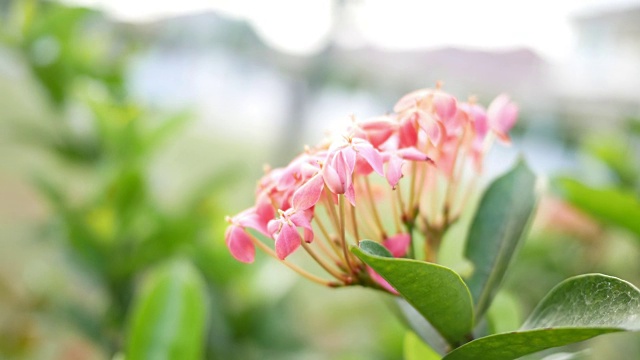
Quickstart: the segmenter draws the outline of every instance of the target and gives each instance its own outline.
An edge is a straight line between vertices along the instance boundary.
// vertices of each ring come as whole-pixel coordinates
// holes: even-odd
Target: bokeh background
[[[498,330],[513,330],[552,286],[569,276],[596,271],[640,283],[640,1],[567,1],[559,2],[459,1],[435,2],[348,0],[207,1],[0,0],[0,359],[118,359],[139,327],[152,327],[162,334],[188,338],[194,329],[204,332],[201,357],[212,359],[401,359],[404,328],[389,310],[385,298],[361,288],[330,290],[305,282],[262,253],[253,266],[235,263],[224,246],[225,217],[251,206],[254,186],[265,164],[283,166],[307,144],[313,144],[352,115],[363,118],[388,112],[403,93],[443,81],[444,89],[463,99],[474,94],[485,105],[501,92],[508,92],[522,109],[511,148],[493,148],[487,164],[485,183],[502,171],[522,152],[547,185],[534,226],[493,309]],[[640,336],[618,333],[561,350],[583,359],[640,358]],[[180,323],[143,311],[160,302],[188,305],[190,317]]]

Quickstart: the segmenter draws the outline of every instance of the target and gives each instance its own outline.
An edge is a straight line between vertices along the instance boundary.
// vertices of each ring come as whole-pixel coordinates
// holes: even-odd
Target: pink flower
[[[371,238],[386,247],[394,257],[405,257],[411,243],[427,236],[412,239],[409,232],[418,219],[444,232],[461,214],[475,183],[465,172],[473,165],[479,173],[486,152],[491,144],[490,130],[502,141],[509,141],[508,133],[515,123],[518,110],[506,95],[500,95],[491,104],[488,111],[473,100],[468,103],[461,103],[438,87],[434,89],[421,89],[405,95],[394,106],[394,113],[359,121],[353,120],[346,128],[343,137],[325,139],[317,147],[309,147],[284,167],[267,170],[258,183],[254,206],[231,218],[224,238],[233,257],[242,262],[254,262],[256,245],[271,256],[283,261],[302,245],[308,254],[332,279],[320,277],[293,263],[285,262],[288,267],[310,280],[326,286],[373,285],[372,280],[391,293],[397,293],[385,280],[359,260],[349,255],[350,247],[358,244],[362,238]],[[273,248],[253,237],[256,232],[274,239]],[[430,247],[437,248],[437,243],[424,243],[425,254],[437,254]],[[410,177],[410,183],[395,191],[404,176]],[[419,163],[436,161],[437,169]],[[356,206],[355,195],[364,200]],[[376,181],[376,175],[384,177],[387,181]],[[445,194],[434,194],[445,189]],[[386,238],[389,233],[397,234]]]
[[[312,227],[310,222],[311,212],[305,211],[297,211],[292,208],[286,211],[279,211],[281,218],[270,221],[268,225],[268,230],[274,239],[276,253],[279,259],[283,260],[300,246],[301,238],[297,228],[300,227],[304,229],[304,241],[308,243],[313,241],[314,235]]]
[[[385,176],[389,184],[395,189],[395,188],[399,181],[403,176],[402,167],[406,160],[413,161],[426,161],[432,163],[434,162],[425,154],[414,147],[408,147],[393,151],[390,151],[383,153],[386,159]]]
[[[324,179],[321,172],[318,172],[294,192],[292,199],[293,206],[297,209],[304,210],[314,207],[321,197],[324,187]]]
[[[255,248],[250,236],[246,233],[246,228],[253,229],[267,236],[267,229],[264,222],[254,208],[250,208],[240,213],[233,218],[227,217],[227,220],[230,224],[225,233],[225,241],[232,255],[239,261],[247,263],[253,263],[255,256]]]
[[[386,238],[381,244],[390,251],[393,256],[397,258],[402,257],[406,255],[411,241],[411,236],[407,233],[400,233],[393,236]]]
[[[373,147],[378,148],[390,138],[394,132],[394,119],[387,116],[378,117],[363,121],[359,121],[355,123],[354,127],[350,129],[354,135],[354,137],[365,139],[370,142]]]
[[[356,161],[361,161],[371,167],[371,169],[380,175],[384,175],[383,166],[383,159],[379,152],[367,141],[360,138],[346,137],[335,143],[329,150],[326,160],[322,170],[325,182],[328,188],[335,194],[344,194],[351,204],[355,206],[355,192],[353,186],[353,176],[356,166]]]
[[[500,140],[506,143],[510,143],[510,138],[508,133],[515,124],[518,114],[518,108],[510,99],[507,94],[501,94],[492,101],[487,111],[487,115],[489,126],[491,129],[497,136]]]
[[[234,258],[241,262],[248,263],[252,263],[255,258],[255,246],[243,227],[236,225],[232,225],[227,228],[225,235],[226,244]]]
[[[484,153],[484,143],[489,130],[489,126],[487,120],[487,115],[485,109],[479,105],[474,103],[468,104],[466,103],[461,105],[461,109],[467,113],[470,120],[473,125],[474,135],[471,146],[471,153],[476,171],[480,172],[482,168],[482,161]]]

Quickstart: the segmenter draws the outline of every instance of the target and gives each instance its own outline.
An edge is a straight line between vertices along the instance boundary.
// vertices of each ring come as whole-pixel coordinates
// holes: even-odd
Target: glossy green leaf
[[[613,277],[597,274],[590,274],[571,278],[557,285],[539,304],[519,331],[488,336],[474,340],[456,349],[445,356],[443,360],[484,359],[504,360],[513,359],[546,349],[581,341],[603,334],[622,331],[640,331],[640,290],[629,283]]]
[[[535,189],[536,178],[524,161],[520,160],[513,169],[493,182],[484,194],[477,210],[468,235],[465,252],[465,256],[473,263],[474,270],[467,282],[475,303],[476,312],[475,319],[480,319],[489,306],[502,281],[508,265],[514,256],[519,244],[525,235],[528,224],[533,213],[537,200]]]
[[[130,360],[143,359],[200,359],[204,348],[205,322],[206,317],[205,310],[205,286],[200,274],[188,261],[173,261],[157,269],[151,274],[140,295],[136,300],[130,323],[126,353],[126,358]]]
[[[360,248],[352,246],[351,251],[359,258],[373,269],[392,285],[421,315],[425,317],[442,336],[451,344],[456,344],[470,332],[473,326],[473,308],[471,296],[467,287],[458,274],[448,268],[436,264],[407,259],[392,258],[375,255],[382,252],[382,246],[374,242],[365,240],[360,242]]]
[[[404,360],[440,360],[441,356],[421,340],[415,333],[409,331],[405,333],[404,346]]]
[[[566,200],[578,208],[603,222],[620,227],[625,228],[640,237],[640,202],[636,195],[632,192],[614,188],[608,189],[599,189],[590,187],[583,184],[576,180],[567,178],[554,179],[554,188],[561,193]]]

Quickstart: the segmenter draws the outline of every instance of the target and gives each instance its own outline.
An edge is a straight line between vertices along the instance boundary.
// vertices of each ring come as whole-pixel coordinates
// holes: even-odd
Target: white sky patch
[[[358,30],[365,43],[384,49],[393,50],[423,49],[450,46],[483,50],[501,50],[518,47],[528,47],[553,60],[561,60],[570,54],[574,40],[571,19],[577,13],[620,7],[631,4],[640,4],[640,0],[571,0],[526,2],[503,0],[486,0],[482,1],[454,0],[437,2],[404,0],[385,1],[379,0],[355,0],[348,3],[351,26]],[[217,10],[227,15],[247,20],[268,45],[285,52],[306,55],[319,51],[328,43],[331,29],[334,0],[278,0],[262,1],[240,0],[159,0],[152,2],[141,0],[65,0],[66,2],[101,8],[117,18],[130,21],[149,21],[164,17],[180,15],[208,10]]]

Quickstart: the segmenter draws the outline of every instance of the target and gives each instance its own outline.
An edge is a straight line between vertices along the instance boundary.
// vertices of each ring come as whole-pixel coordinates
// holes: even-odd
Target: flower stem
[[[377,227],[379,228],[382,240],[386,237],[386,233],[382,224],[375,202],[374,196],[371,187],[370,182],[367,176],[364,177],[365,188],[367,192],[367,197],[372,214]]]
[[[338,283],[331,281],[326,280],[312,274],[296,265],[285,260],[280,260],[273,250],[267,246],[248,232],[247,233],[254,244],[267,254],[281,262],[292,270],[309,280],[324,286],[331,287],[339,287],[345,285],[344,283]]]
[[[344,195],[339,195],[338,199],[339,203],[339,209],[340,231],[340,239],[343,251],[344,256],[350,273],[355,274],[353,265],[352,265],[350,256],[349,251],[347,246],[345,226],[345,212]]]
[[[331,275],[335,277],[338,281],[346,282],[344,275],[337,270],[330,267],[326,262],[326,261],[316,254],[313,250],[309,244],[302,240],[301,243],[302,246],[313,259],[326,271]]]

